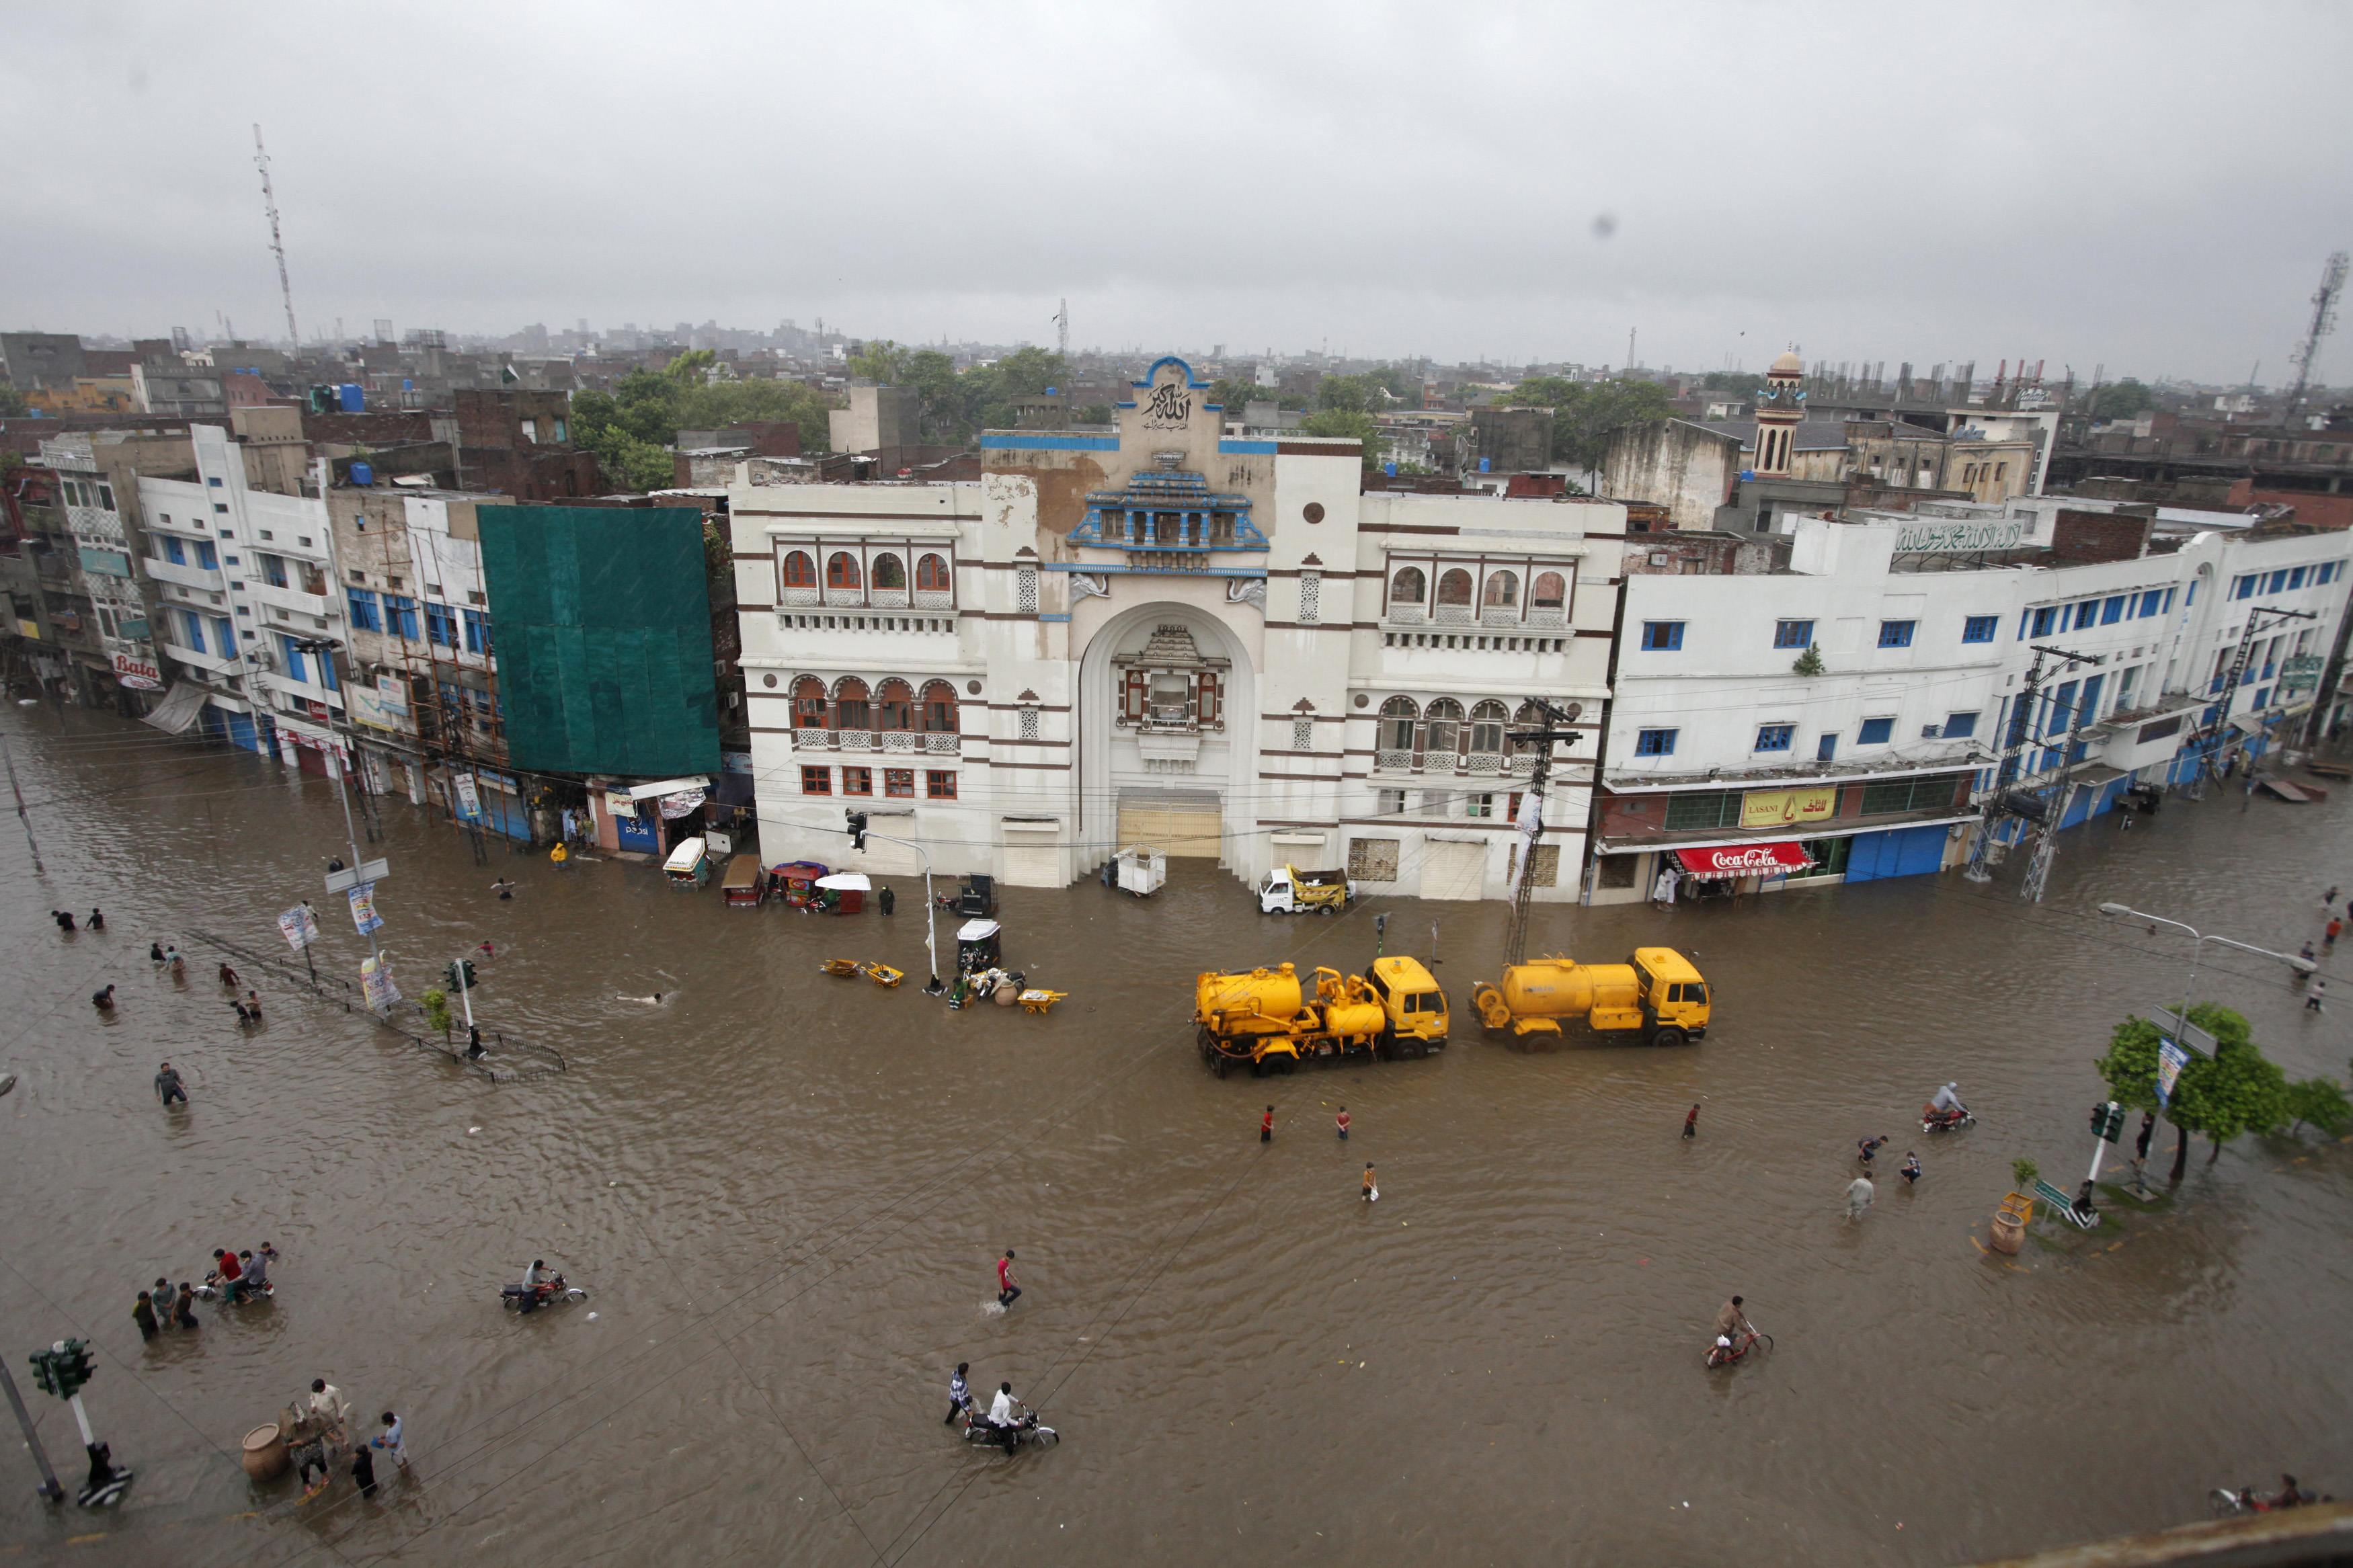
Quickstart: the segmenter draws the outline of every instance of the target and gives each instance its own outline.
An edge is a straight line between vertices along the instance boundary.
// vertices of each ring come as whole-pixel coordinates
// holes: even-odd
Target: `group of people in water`
[[[164,1328],[192,1330],[201,1326],[193,1308],[198,1299],[216,1300],[228,1306],[275,1293],[268,1271],[279,1254],[267,1240],[256,1249],[235,1250],[218,1247],[213,1251],[214,1265],[200,1286],[185,1280],[174,1289],[167,1277],[159,1277],[151,1289],[138,1290],[132,1315],[144,1340],[153,1340]]]

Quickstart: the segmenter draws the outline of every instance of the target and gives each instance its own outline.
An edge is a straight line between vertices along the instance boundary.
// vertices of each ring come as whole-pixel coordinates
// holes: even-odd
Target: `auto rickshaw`
[[[967,973],[1002,966],[1001,926],[996,920],[976,919],[965,922],[956,931],[958,972]]]
[[[733,857],[728,863],[723,879],[723,897],[727,907],[757,909],[765,900],[768,891],[768,879],[756,856],[746,854]]]
[[[699,836],[681,840],[670,853],[665,863],[665,874],[671,886],[699,889],[706,884],[712,873],[711,860],[705,840]]]
[[[817,862],[797,861],[782,864],[774,868],[773,877],[787,907],[804,910],[819,910],[825,907],[824,892],[817,887],[818,879],[829,874],[829,868]]]

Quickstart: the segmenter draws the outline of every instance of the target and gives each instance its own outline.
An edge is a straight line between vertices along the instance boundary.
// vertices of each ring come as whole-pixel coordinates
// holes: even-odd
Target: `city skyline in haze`
[[[354,16],[221,19],[164,8],[17,15],[0,26],[0,80],[26,122],[54,129],[18,169],[18,243],[0,258],[1,326],[142,336],[233,321],[248,340],[285,335],[251,136],[263,124],[301,330],[363,336],[374,320],[500,337],[530,323],[715,321],[750,331],[818,320],[863,337],[1052,344],[1057,301],[1070,300],[1074,349],[1343,350],[1363,358],[1623,365],[1632,328],[1638,363],[1757,371],[1792,342],[1813,362],[2043,363],[2046,374],[2284,384],[2325,257],[2353,240],[2353,143],[2329,106],[2353,14],[2295,5],[2235,14],[2170,5],[1971,12],[1965,22],[1837,6],[1473,13],[1443,21],[1405,7],[1189,8],[1175,21],[1137,14],[715,6],[663,13],[586,5],[552,29],[530,14],[429,6]],[[2353,379],[2339,339],[2316,360],[2316,381]]]

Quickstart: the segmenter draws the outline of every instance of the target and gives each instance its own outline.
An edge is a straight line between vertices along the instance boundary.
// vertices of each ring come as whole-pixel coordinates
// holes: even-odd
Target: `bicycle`
[[[1752,1328],[1735,1338],[1729,1346],[1712,1342],[1706,1353],[1705,1365],[1710,1370],[1736,1363],[1761,1345],[1762,1352],[1769,1352],[1773,1347],[1773,1338]]]

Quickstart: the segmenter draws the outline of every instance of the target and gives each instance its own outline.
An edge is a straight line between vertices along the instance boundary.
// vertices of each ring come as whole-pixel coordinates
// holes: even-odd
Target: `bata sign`
[[[118,681],[122,685],[132,689],[153,690],[162,689],[160,671],[154,664],[143,661],[127,654],[118,653],[112,656],[113,669]]]
[[[1981,522],[1965,521],[1902,524],[1898,529],[1894,549],[1897,554],[1975,552],[2017,548],[2025,542],[2027,525],[2021,520]]]
[[[1676,849],[1675,853],[1686,874],[1701,878],[1782,875],[1809,868],[1812,863],[1797,843],[1785,841],[1774,843]]]

